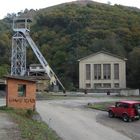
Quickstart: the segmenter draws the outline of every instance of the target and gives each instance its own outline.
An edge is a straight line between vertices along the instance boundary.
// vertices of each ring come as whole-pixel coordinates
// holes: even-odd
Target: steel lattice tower
[[[22,34],[18,32],[12,37],[12,50],[11,65],[11,75],[18,75],[22,76],[25,75],[26,71],[26,49],[27,45],[26,40]]]
[[[23,31],[29,31],[28,27],[27,29],[28,21],[30,19],[14,19],[13,22],[13,29],[15,32],[15,33],[12,38],[12,48],[11,65],[11,75],[15,75],[24,76],[26,73],[26,55],[27,41],[23,33]]]
[[[58,83],[62,88],[64,92],[65,90],[65,89],[63,85],[54,72],[51,68],[46,60],[40,51],[35,43],[30,36],[29,31],[30,33],[30,24],[28,24],[32,21],[29,19],[22,19],[18,18],[13,20],[13,29],[15,32],[14,36],[12,38],[12,49],[11,66],[11,75],[13,75],[24,76],[26,73],[27,72],[26,67],[26,49],[28,45],[32,48],[33,51],[36,56],[47,74],[50,79],[50,84],[56,86],[57,86]]]

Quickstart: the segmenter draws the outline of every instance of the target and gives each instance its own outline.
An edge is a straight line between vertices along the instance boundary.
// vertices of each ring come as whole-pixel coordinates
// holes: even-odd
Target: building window
[[[36,69],[36,66],[32,66],[31,69]]]
[[[103,86],[105,88],[111,88],[111,84],[109,83],[104,83]]]
[[[94,79],[101,79],[101,64],[94,64]]]
[[[96,88],[101,88],[102,86],[102,84],[100,83],[95,83],[94,86]]]
[[[86,88],[91,88],[91,84],[90,83],[86,83]]]
[[[91,65],[90,64],[86,64],[86,80],[90,80],[91,78]]]
[[[111,79],[111,65],[109,64],[103,64],[103,78],[106,79]]]
[[[119,83],[115,83],[114,86],[115,88],[119,88]]]
[[[119,79],[119,64],[114,64],[114,79]]]
[[[19,86],[18,84],[18,96],[21,97],[25,97],[26,95],[26,85],[24,85],[20,84]]]

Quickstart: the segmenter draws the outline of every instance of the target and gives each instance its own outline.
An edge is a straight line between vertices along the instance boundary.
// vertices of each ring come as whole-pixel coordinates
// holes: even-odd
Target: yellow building
[[[102,51],[90,55],[81,59],[79,59],[79,88],[82,89],[119,89],[126,88],[126,61],[127,59],[113,54],[106,52]]]

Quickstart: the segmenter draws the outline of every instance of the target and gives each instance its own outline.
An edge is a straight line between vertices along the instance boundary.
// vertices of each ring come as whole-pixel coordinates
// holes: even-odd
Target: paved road
[[[140,128],[139,130],[140,125],[140,121],[135,121],[128,123],[123,122],[120,118],[110,118],[105,114],[107,113],[103,111],[99,111],[101,112],[97,115],[96,119],[97,121],[98,122],[113,129],[126,135],[126,136],[130,136],[129,137],[133,139],[131,140],[140,140]]]
[[[38,101],[37,104],[37,109],[41,116],[44,121],[48,123],[50,127],[54,129],[60,137],[64,140],[129,140],[131,139],[127,137],[111,128],[107,127],[96,121],[96,116],[98,115],[99,111],[94,111],[90,109],[85,108],[83,105],[87,104],[89,102],[97,102],[107,100],[112,100],[105,97],[103,98],[93,98],[90,97],[86,98],[80,98],[75,100],[69,99],[71,100],[60,100],[42,101]]]

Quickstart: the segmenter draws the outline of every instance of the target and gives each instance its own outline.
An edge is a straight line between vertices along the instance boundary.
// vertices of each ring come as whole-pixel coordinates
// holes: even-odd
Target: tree
[[[128,63],[127,70],[127,76],[128,86],[134,88],[139,88],[140,90],[140,48],[134,48],[133,50],[129,55],[128,61],[127,65]]]
[[[4,77],[3,76],[8,74],[9,72],[9,66],[5,64],[6,65],[1,65],[0,68],[0,78]]]

